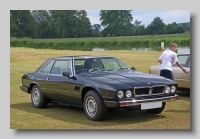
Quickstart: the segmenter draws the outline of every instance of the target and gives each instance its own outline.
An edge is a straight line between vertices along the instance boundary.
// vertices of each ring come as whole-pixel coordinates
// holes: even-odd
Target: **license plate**
[[[158,108],[162,107],[162,102],[152,102],[148,103],[142,103],[141,106],[141,110],[149,109]]]

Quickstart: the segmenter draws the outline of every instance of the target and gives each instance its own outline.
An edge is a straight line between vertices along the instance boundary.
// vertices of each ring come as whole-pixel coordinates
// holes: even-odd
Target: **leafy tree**
[[[77,12],[76,10],[50,10],[49,12],[52,18],[52,22],[56,27],[56,38],[64,38],[73,37],[74,29],[75,28],[76,16],[75,16]]]
[[[135,20],[134,25],[134,35],[139,35],[139,28],[142,21]]]
[[[19,28],[18,27],[18,18],[17,14],[18,16],[18,11],[10,11],[10,36],[13,37],[17,37],[18,35]]]
[[[37,33],[35,21],[32,15],[31,14],[30,10],[11,10],[10,13],[10,36],[15,37],[30,37],[34,38],[37,37]]]
[[[91,36],[92,34],[92,27],[89,18],[85,17],[87,16],[87,12],[84,10],[79,10],[81,11],[75,10],[49,10],[51,17],[52,15],[52,20],[56,27],[57,37],[59,38],[63,38],[84,37]]]
[[[101,25],[99,24],[96,24],[92,25],[93,30],[98,31],[102,30],[101,29]]]
[[[146,29],[144,25],[142,25],[138,27],[138,35],[145,35],[146,33]]]
[[[133,20],[131,13],[130,14],[131,10],[101,10],[100,12],[100,16],[101,24],[104,28],[104,30],[102,32],[103,36],[118,36],[127,35],[130,31],[130,29],[134,29],[132,27],[131,21]]]
[[[55,27],[55,25],[54,25],[48,12],[49,11],[43,10],[33,10],[32,12],[33,18],[34,16],[35,21],[37,24],[37,31],[40,39],[41,38],[50,38],[55,37],[56,32]]]
[[[176,22],[173,22],[172,24],[176,29],[178,26]]]
[[[154,20],[150,23],[151,24],[147,26],[148,30],[149,33],[152,34],[162,34],[163,32],[163,28],[164,30],[165,24],[164,25],[163,20],[159,17],[158,17],[154,18]]]
[[[176,34],[177,32],[177,27],[173,24],[168,24],[168,25],[164,27],[164,33],[167,34]]]
[[[101,35],[101,29],[102,31],[101,26],[100,24],[94,24],[93,26],[92,24],[93,33],[92,31],[92,36],[97,37]]]
[[[182,26],[178,26],[180,27],[177,27],[177,33],[184,33],[185,31],[185,30]]]
[[[188,23],[184,23],[180,24],[182,25],[185,31],[190,31],[190,24]]]
[[[78,37],[84,37],[91,36],[92,34],[92,28],[89,18],[87,18],[87,12],[85,10],[81,10],[77,12],[77,19],[76,26],[76,30]]]

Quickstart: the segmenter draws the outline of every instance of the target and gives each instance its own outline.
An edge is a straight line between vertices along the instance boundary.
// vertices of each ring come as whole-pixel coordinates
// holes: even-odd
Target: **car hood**
[[[157,85],[176,84],[173,81],[163,77],[151,74],[143,73],[144,72],[130,71],[111,71],[107,72],[103,72],[86,74],[78,75],[84,78],[86,78],[95,82],[99,82],[108,84],[116,88],[131,88],[141,86],[152,86]]]

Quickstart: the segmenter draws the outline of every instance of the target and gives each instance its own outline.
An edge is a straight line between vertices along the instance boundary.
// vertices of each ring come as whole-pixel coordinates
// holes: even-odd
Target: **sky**
[[[141,21],[141,25],[145,25],[146,28],[157,16],[161,18],[166,25],[169,24],[174,23],[172,22],[181,23],[190,22],[190,11],[188,10],[134,10],[130,12],[132,13],[133,19],[132,23],[134,24],[135,20]],[[92,25],[97,24],[101,24],[100,17],[100,10],[86,10],[88,15],[87,17],[89,18]]]

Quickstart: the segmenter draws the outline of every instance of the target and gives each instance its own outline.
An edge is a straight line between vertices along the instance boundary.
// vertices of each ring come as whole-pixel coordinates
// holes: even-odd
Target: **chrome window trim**
[[[72,58],[71,61],[71,66],[72,76],[75,76],[75,69],[74,62],[74,58]]]

